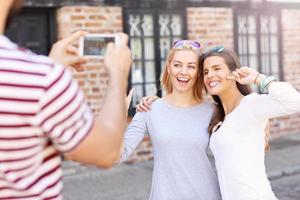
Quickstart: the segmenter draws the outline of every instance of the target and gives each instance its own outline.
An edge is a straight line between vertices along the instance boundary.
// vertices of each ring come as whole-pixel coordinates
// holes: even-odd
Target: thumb
[[[110,43],[112,42],[108,43],[106,48],[105,57],[106,57],[112,53],[115,45],[113,44],[115,43]]]
[[[134,93],[134,88],[132,88],[129,92],[129,93],[126,99],[129,101],[130,104],[132,97]]]
[[[69,56],[67,59],[66,57],[63,64],[66,66],[73,66],[79,64],[83,64],[87,62],[87,61],[84,57],[74,56]]]
[[[106,49],[105,53],[104,58],[105,67],[108,68],[108,66],[109,68],[108,63],[110,63],[112,59],[111,57],[113,54],[114,48],[114,44],[112,43],[108,43]],[[114,57],[113,59],[115,59]]]
[[[116,34],[116,39],[115,43],[117,47],[126,46],[127,46],[129,38],[127,34],[123,33],[120,33]]]
[[[232,75],[228,75],[226,78],[227,80],[231,80],[236,81],[237,79],[238,78]]]
[[[126,101],[127,109],[128,109],[134,93],[134,88],[132,88],[129,93],[127,97],[126,96]]]

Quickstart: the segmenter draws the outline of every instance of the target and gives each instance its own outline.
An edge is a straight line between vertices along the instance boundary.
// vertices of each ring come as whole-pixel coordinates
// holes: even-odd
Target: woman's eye
[[[197,68],[196,67],[192,65],[191,65],[189,66],[188,67],[188,68],[193,69]]]
[[[176,67],[180,67],[182,65],[179,64],[175,64],[172,66]]]
[[[208,71],[204,71],[204,75],[207,75],[208,73]]]

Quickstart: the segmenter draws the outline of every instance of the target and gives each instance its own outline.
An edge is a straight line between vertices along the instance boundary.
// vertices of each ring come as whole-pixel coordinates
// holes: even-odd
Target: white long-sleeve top
[[[290,84],[283,82],[272,82],[269,87],[269,95],[264,94],[262,95],[255,93],[249,94],[243,98],[238,106],[230,113],[226,116],[220,128],[212,134],[210,141],[210,147],[214,155],[222,197],[222,200],[277,200],[272,190],[266,174],[264,162],[265,130],[268,119],[300,112],[300,94]]]

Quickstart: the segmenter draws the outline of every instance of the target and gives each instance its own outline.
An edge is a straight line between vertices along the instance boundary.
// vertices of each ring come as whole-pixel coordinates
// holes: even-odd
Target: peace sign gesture
[[[242,67],[238,69],[237,69],[231,73],[234,75],[230,76],[227,76],[227,79],[232,80],[234,80],[241,84],[256,84],[256,81],[259,75],[259,72],[258,72],[254,69],[247,67]]]

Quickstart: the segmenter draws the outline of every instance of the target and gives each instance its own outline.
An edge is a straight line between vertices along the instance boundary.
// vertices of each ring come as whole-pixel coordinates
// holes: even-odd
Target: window
[[[19,45],[30,49],[36,53],[46,55],[48,54],[52,44],[56,38],[55,27],[55,14],[54,16],[55,10],[52,8],[24,8],[20,14],[16,16],[10,25],[8,30],[6,31],[6,35],[13,41]]]
[[[132,100],[132,106],[129,113],[134,113],[135,106],[143,96],[154,95],[161,96],[160,79],[160,75],[165,63],[166,58],[169,50],[172,46],[172,44],[175,40],[185,38],[185,34],[184,30],[185,24],[185,13],[176,12],[168,13],[165,11],[151,11],[144,10],[142,11],[128,11],[125,22],[126,22],[126,30],[130,37],[130,42],[129,42],[132,52],[133,63],[132,65],[130,77],[130,87],[135,89],[135,94]]]
[[[239,55],[243,65],[251,67],[268,75],[272,75],[278,78],[279,80],[282,79],[281,64],[281,50],[280,19],[279,11],[273,13],[265,11],[257,12],[246,11],[242,10],[243,11],[239,10],[235,15],[235,48]]]

